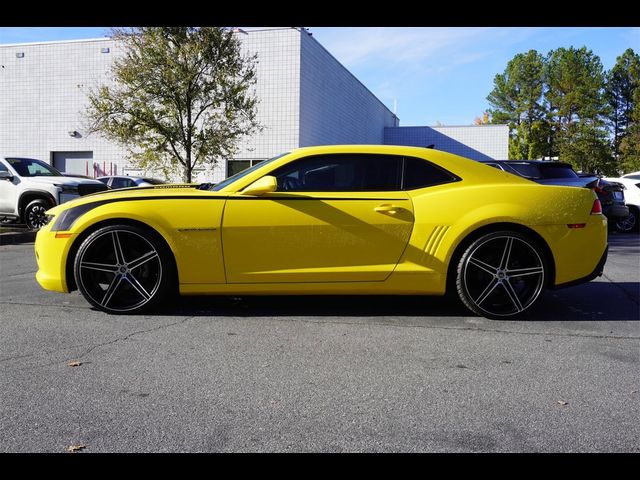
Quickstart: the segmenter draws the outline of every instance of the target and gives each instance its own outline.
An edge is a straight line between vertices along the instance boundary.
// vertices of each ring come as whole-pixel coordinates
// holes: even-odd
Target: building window
[[[227,177],[234,175],[246,169],[264,161],[264,159],[236,159],[232,160],[227,160]]]

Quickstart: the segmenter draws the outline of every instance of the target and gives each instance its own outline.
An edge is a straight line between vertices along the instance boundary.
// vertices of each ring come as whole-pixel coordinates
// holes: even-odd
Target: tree
[[[141,27],[112,30],[112,36],[123,48],[124,54],[114,62],[112,71],[115,81],[113,85],[100,87],[89,94],[88,118],[91,123],[90,129],[126,146],[131,154],[132,163],[144,169],[151,168],[160,170],[167,176],[180,169],[185,182],[191,182],[195,166],[214,165],[218,159],[232,156],[241,137],[252,133],[260,128],[256,118],[256,99],[252,88],[256,81],[255,64],[257,57],[242,55],[240,42],[229,29],[214,27]]]
[[[625,135],[620,144],[620,166],[624,172],[640,171],[640,87],[636,87],[633,96],[634,107],[630,117],[630,121]]]
[[[547,105],[547,118],[551,127],[548,156],[557,156],[564,161],[572,163],[577,170],[610,173],[614,166],[609,151],[607,133],[603,115],[606,109],[603,95],[604,81],[604,73],[600,59],[585,47],[578,49],[571,47],[569,49],[561,48],[549,52],[547,59],[546,77],[547,87],[545,98]]]
[[[546,140],[545,110],[542,103],[544,84],[544,57],[535,50],[531,50],[526,53],[517,54],[508,64],[503,74],[496,75],[494,82],[494,88],[487,98],[493,109],[489,112],[491,116],[491,122],[499,124],[507,123],[510,129],[509,158],[516,159],[532,159],[541,157],[545,153]]]
[[[482,115],[482,117],[475,117],[474,120],[473,124],[477,126],[491,124],[490,115],[488,111],[484,111]]]
[[[630,47],[621,56],[617,57],[616,64],[607,74],[605,90],[605,99],[609,108],[607,115],[613,137],[612,141],[614,157],[618,158],[620,151],[620,145],[628,131],[634,106],[634,92],[640,85],[640,57]]]

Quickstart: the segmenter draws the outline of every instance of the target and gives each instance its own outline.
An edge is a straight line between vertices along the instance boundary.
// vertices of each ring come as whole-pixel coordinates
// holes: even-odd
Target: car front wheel
[[[131,225],[114,225],[101,228],[87,237],[81,245],[75,258],[74,271],[78,288],[87,301],[99,309],[109,313],[139,313],[157,306],[167,295],[172,283],[168,250],[158,236],[145,229]]]
[[[41,228],[46,225],[47,221],[45,213],[51,206],[45,199],[37,199],[30,202],[26,207],[24,211],[23,218],[24,223],[29,229],[36,230]]]
[[[487,234],[474,241],[463,254],[457,266],[456,286],[460,299],[469,309],[478,314],[490,318],[503,318],[521,314],[532,306],[540,296],[546,281],[547,271],[544,260],[537,243],[526,235],[512,231],[502,231]]]

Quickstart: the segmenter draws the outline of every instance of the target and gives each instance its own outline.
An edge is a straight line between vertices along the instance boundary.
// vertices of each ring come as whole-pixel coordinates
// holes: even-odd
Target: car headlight
[[[59,188],[60,188],[60,193],[65,194],[72,194],[79,195],[79,190],[77,185],[67,185],[55,184],[53,185]]]

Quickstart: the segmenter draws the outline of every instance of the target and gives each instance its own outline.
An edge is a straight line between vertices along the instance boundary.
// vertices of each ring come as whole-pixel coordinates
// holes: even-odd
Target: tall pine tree
[[[628,132],[634,108],[634,92],[640,85],[640,57],[630,47],[622,55],[617,58],[615,66],[607,74],[607,82],[605,88],[605,97],[608,107],[607,116],[612,135],[612,145],[615,158],[619,158],[620,150],[620,144]]]
[[[578,49],[571,47],[553,50],[548,54],[546,73],[547,89],[545,93],[545,99],[547,107],[547,118],[551,127],[548,155],[570,163],[578,170],[612,174],[615,169],[608,146],[608,134],[604,119],[605,105],[603,92],[604,88],[604,71],[599,57],[585,47]]]
[[[502,124],[506,123],[510,126],[509,159],[532,159],[541,157],[545,152],[546,140],[548,128],[545,119],[545,112],[542,103],[544,83],[544,57],[535,50],[531,50],[526,53],[517,55],[508,63],[504,73],[496,75],[494,82],[494,88],[487,98],[492,107],[490,111],[492,123]]]

